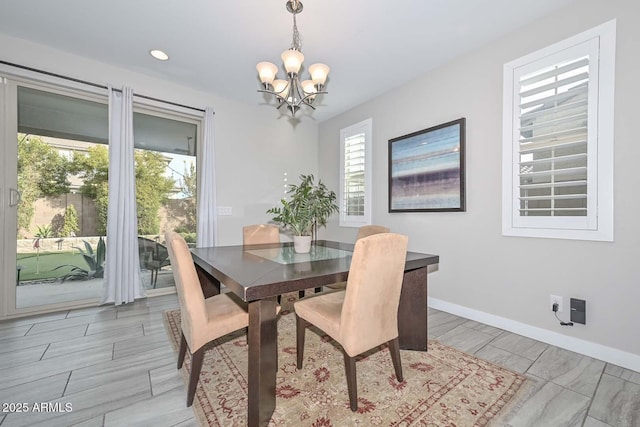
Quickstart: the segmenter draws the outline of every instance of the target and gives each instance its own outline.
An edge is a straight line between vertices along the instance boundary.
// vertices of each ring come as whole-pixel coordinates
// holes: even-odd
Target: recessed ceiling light
[[[165,61],[169,59],[169,56],[164,52],[162,50],[154,49],[155,50],[150,50],[150,55],[155,58],[162,61]]]

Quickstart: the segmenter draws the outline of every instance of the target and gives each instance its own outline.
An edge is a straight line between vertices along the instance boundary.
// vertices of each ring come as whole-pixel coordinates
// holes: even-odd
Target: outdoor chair
[[[168,251],[166,247],[158,242],[138,235],[138,237],[140,264],[141,269],[150,271],[151,273],[150,282],[153,288],[156,288],[159,272],[162,268],[171,264]]]

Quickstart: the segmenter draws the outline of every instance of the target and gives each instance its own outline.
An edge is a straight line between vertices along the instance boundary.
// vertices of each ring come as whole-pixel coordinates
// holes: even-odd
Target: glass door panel
[[[139,252],[143,286],[148,293],[153,294],[154,290],[174,287],[173,274],[163,236],[167,230],[174,230],[181,234],[188,243],[195,244],[196,222],[196,150],[198,130],[198,121],[191,120],[157,112],[134,112],[135,164]]]
[[[97,301],[102,292],[106,215],[106,189],[108,113],[104,102],[47,88],[16,83],[8,86],[13,95],[13,103],[4,103],[9,108],[15,109],[16,113],[5,116],[13,121],[6,126],[13,129],[13,137],[7,136],[4,144],[9,148],[7,162],[15,162],[9,168],[14,176],[10,178],[20,195],[19,203],[5,215],[12,218],[15,224],[12,229],[5,225],[5,237],[13,231],[13,267],[8,268],[15,271],[15,281],[4,286],[12,286],[13,305],[7,312],[25,312]]]

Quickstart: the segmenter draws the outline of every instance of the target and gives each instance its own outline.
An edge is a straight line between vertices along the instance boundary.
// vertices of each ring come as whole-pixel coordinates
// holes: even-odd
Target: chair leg
[[[316,287],[314,290],[315,293],[319,293],[322,292],[322,287]]]
[[[203,361],[204,351],[204,347],[202,347],[193,353],[192,360],[192,364],[191,371],[188,388],[187,397],[187,407],[192,406],[199,377]]]
[[[278,295],[277,298],[277,303],[280,304],[281,302],[281,295]]]
[[[301,318],[296,314],[296,341],[297,345],[296,349],[297,363],[297,369],[302,369],[304,349],[306,327],[308,322],[305,319]]]
[[[389,341],[389,349],[391,356],[396,376],[398,382],[403,382],[403,376],[400,356],[399,345],[399,338],[397,337],[394,339]]]
[[[304,290],[300,290],[302,291],[299,291],[299,299],[301,299],[305,296],[305,292]]]
[[[179,351],[177,365],[177,369],[181,369],[182,368],[186,352],[187,346],[186,337],[185,339],[184,333],[181,332],[181,338]]]
[[[345,369],[347,380],[348,391],[350,403],[350,409],[354,412],[356,412],[358,408],[356,369],[356,357],[350,357],[343,348],[344,361],[345,365]]]

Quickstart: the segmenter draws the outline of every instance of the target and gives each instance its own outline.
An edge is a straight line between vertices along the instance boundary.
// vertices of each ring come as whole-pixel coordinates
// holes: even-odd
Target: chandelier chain
[[[291,49],[294,49],[300,51],[301,47],[301,36],[298,30],[297,25],[296,18],[296,14],[297,13],[293,12],[293,27],[292,42]]]

